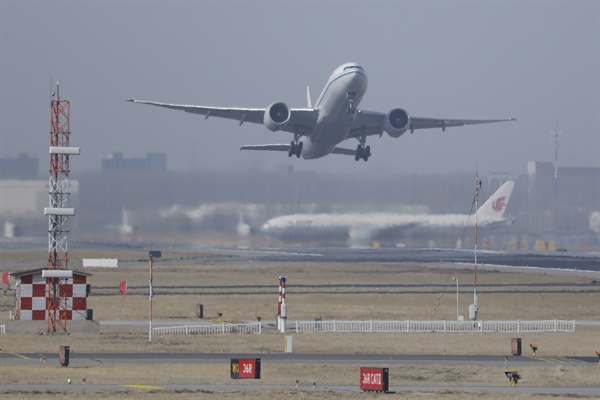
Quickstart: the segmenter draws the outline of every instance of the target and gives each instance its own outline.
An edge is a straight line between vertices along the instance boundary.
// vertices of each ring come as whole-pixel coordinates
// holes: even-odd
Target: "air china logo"
[[[492,209],[496,212],[501,212],[505,205],[505,201],[506,197],[500,197],[492,203]]]

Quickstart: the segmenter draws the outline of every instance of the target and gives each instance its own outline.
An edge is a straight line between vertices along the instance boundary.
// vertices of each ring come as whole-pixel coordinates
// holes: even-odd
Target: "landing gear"
[[[354,92],[348,92],[347,94],[348,102],[348,106],[346,112],[349,114],[354,114],[355,110],[356,110],[355,101],[356,93]]]
[[[292,157],[294,154],[298,159],[301,155],[303,146],[303,142],[301,142],[291,141],[290,146],[288,153],[288,157]]]
[[[370,146],[366,146],[363,144],[359,144],[357,147],[355,155],[355,161],[360,161],[358,160],[362,159],[366,162],[371,155]]]

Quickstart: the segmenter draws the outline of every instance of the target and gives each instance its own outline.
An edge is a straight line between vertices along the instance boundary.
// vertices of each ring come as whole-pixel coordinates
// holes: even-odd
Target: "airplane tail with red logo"
[[[491,223],[503,220],[503,216],[507,206],[516,181],[510,180],[504,183],[478,210],[477,213],[478,220],[483,224],[487,223]]]

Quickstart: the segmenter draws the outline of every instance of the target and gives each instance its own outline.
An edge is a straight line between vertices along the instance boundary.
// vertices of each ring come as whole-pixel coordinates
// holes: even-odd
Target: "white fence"
[[[332,321],[295,321],[296,333],[311,332],[332,332],[349,333],[372,332],[404,333],[435,332],[439,333],[472,332],[488,333],[499,332],[575,332],[575,321],[555,320],[527,321],[416,321],[412,320],[400,321],[378,321],[374,320],[358,321]],[[159,327],[153,328],[153,334],[157,336],[164,335],[211,335],[242,334],[249,333],[262,334],[262,327],[259,322],[243,324],[220,324],[186,325],[171,327]],[[0,334],[4,333],[4,327],[0,325]]]
[[[256,322],[257,323],[239,324],[221,324],[189,325],[170,327],[157,327],[152,329],[154,335],[213,335],[236,334],[253,333],[258,334],[262,334],[262,328],[260,323]]]
[[[2,325],[0,325],[0,334],[4,335],[5,333],[6,335],[6,325],[4,324]]]
[[[311,332],[342,332],[346,333],[355,332],[471,332],[491,333],[496,332],[575,332],[575,321],[554,320],[532,321],[414,321],[410,320],[404,321],[377,321],[373,320],[361,321],[296,321],[296,333]]]

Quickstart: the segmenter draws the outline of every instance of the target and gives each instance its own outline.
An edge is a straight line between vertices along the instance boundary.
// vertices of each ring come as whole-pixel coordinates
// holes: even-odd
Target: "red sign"
[[[360,372],[360,389],[363,390],[375,391],[379,391],[388,392],[388,368],[381,368],[361,367]]]
[[[230,374],[232,379],[260,379],[260,363],[261,359],[257,358],[258,359],[231,359],[231,370]]]
[[[5,284],[9,284],[9,278],[10,272],[3,272],[2,277],[2,283]]]
[[[121,281],[119,286],[121,294],[126,294],[127,292],[127,282],[125,281]]]

